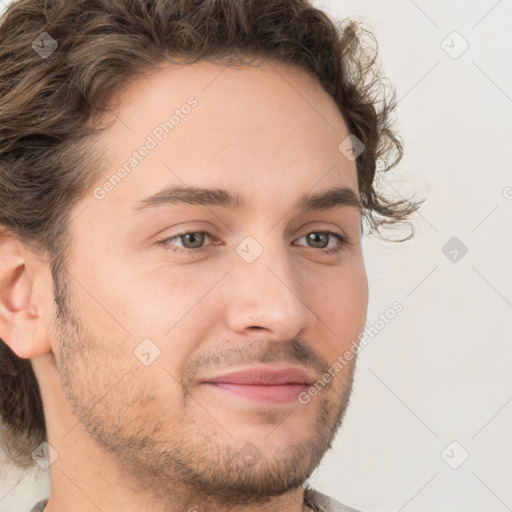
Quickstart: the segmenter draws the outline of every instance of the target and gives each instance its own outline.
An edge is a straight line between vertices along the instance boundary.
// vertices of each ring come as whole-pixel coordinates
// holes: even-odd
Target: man
[[[337,29],[327,17],[304,0],[207,0],[187,3],[183,0],[21,0],[10,5],[0,27],[0,225],[0,312],[2,413],[6,450],[20,467],[29,460],[51,464],[51,496],[32,509],[46,512],[133,511],[343,511],[354,510],[304,485],[334,440],[348,405],[359,339],[366,319],[368,289],[361,244],[363,215],[373,227],[405,219],[418,205],[407,201],[392,203],[373,188],[377,158],[392,167],[401,157],[401,145],[387,123],[394,103],[384,101],[377,110],[378,73],[370,67],[354,22]]]

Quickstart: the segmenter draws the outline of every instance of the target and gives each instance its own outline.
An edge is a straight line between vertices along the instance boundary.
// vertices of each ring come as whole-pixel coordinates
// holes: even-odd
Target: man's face
[[[294,204],[303,196],[341,187],[358,192],[355,162],[345,157],[337,147],[350,134],[332,99],[308,75],[274,64],[235,69],[202,62],[186,67],[165,68],[123,90],[116,122],[99,140],[109,169],[71,214],[72,251],[63,278],[67,284],[65,300],[70,314],[59,318],[52,342],[59,376],[71,409],[90,434],[137,484],[163,489],[176,482],[195,491],[246,503],[257,496],[276,496],[305,482],[332,443],[348,402],[355,358],[309,400],[254,400],[205,383],[204,379],[255,366],[300,366],[317,380],[345,353],[364,328],[367,306],[367,283],[360,240],[361,212],[348,205],[321,209],[302,209]],[[172,185],[225,190],[246,202],[245,208],[143,200]],[[144,157],[106,186],[107,181],[144,145],[149,148]],[[178,109],[172,130],[161,127]],[[329,231],[345,236],[349,241],[342,245]]]

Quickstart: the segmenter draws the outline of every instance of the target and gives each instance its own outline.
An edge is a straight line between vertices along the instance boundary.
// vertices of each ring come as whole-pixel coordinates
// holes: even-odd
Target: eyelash
[[[204,246],[194,249],[189,249],[181,247],[171,248],[167,242],[179,238],[183,237],[188,234],[204,234],[213,239],[213,237],[208,231],[186,231],[166,238],[157,242],[157,244],[163,245],[166,250],[170,250],[174,252],[178,252],[182,254],[189,255],[194,253],[197,254],[202,252],[208,248],[208,246]],[[338,240],[339,244],[337,248],[325,249],[317,249],[325,254],[339,253],[348,242],[348,240],[344,235],[331,231],[312,231],[299,238],[302,238],[312,233],[321,234],[327,234],[334,237]],[[309,248],[313,249],[315,248],[311,247]]]

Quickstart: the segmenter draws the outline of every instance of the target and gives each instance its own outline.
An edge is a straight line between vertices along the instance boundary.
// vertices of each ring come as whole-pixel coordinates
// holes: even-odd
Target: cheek
[[[130,279],[124,271],[111,273],[109,285],[101,290],[109,310],[130,334],[129,337],[122,328],[117,328],[117,340],[122,339],[130,358],[135,361],[134,353],[150,353],[152,359],[154,353],[156,358],[149,368],[151,374],[159,370],[165,378],[171,378],[164,371],[164,367],[174,378],[179,379],[182,365],[207,337],[214,322],[219,319],[218,302],[214,301],[215,294],[206,292],[213,288],[225,270],[199,272],[191,266],[178,269],[155,267],[143,269],[135,269],[130,274]]]
[[[169,264],[154,264],[146,266],[132,262],[128,265],[120,265],[111,269],[102,276],[97,275],[88,281],[89,286],[95,289],[95,296],[117,321],[117,327],[122,326],[129,332],[134,339],[154,336],[161,337],[187,318],[204,296],[207,290],[212,288],[225,271],[221,268],[210,271],[199,271],[191,265],[174,268]]]
[[[334,346],[338,351],[341,343],[344,347],[350,345],[358,336],[364,328],[367,313],[368,297],[368,284],[364,264],[360,264],[333,272],[331,278],[322,280],[317,279],[309,285],[308,300],[311,308],[319,317],[318,329],[324,329],[326,333],[326,339],[331,339]]]

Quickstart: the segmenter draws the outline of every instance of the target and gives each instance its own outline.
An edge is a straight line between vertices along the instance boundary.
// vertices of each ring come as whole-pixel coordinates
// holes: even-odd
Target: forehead
[[[209,119],[210,115],[222,113],[221,118],[216,118],[219,128],[229,123],[236,128],[246,128],[253,125],[257,130],[263,124],[285,117],[308,119],[317,129],[321,126],[335,132],[344,124],[336,104],[330,95],[323,89],[318,81],[304,70],[270,60],[247,64],[227,65],[204,61],[185,65],[163,64],[133,81],[115,96],[111,106],[118,115],[123,114],[123,121],[129,124],[161,120],[168,110],[183,104],[191,94],[196,97],[201,105],[202,119]],[[269,110],[274,112],[272,119],[268,118]],[[246,112],[252,116],[245,117]]]
[[[111,127],[101,135],[100,143],[105,159],[105,171],[100,184],[123,166],[123,182],[115,185],[109,195],[111,203],[118,201],[132,202],[167,185],[214,186],[238,188],[241,194],[270,187],[290,188],[303,183],[302,189],[310,189],[322,179],[320,186],[343,185],[357,189],[355,163],[347,159],[337,147],[350,134],[336,104],[315,79],[303,71],[272,62],[233,67],[207,62],[200,62],[188,65],[167,65],[133,82],[117,96],[111,107],[116,118]],[[133,155],[144,146],[148,147],[142,157]]]

